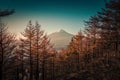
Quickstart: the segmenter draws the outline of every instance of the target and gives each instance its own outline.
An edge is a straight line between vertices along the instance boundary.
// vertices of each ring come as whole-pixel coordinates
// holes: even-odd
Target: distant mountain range
[[[73,36],[73,35],[69,33],[64,30],[61,29],[59,32],[55,32],[49,35],[49,37],[51,41],[52,44],[54,44],[54,46],[57,50],[61,50],[62,48],[66,48],[69,43],[71,40]]]

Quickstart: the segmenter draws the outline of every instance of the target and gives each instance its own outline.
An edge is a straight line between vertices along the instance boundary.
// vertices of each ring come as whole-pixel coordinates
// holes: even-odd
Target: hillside
[[[49,35],[50,40],[51,38],[51,43],[55,45],[53,46],[58,50],[63,49],[61,48],[66,48],[69,43],[70,42],[72,37],[73,37],[73,35],[69,33],[64,30],[61,29],[59,32],[55,32]]]

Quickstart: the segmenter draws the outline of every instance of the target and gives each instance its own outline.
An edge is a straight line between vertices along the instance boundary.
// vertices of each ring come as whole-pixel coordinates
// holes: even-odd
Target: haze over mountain
[[[49,35],[50,40],[51,38],[51,43],[55,45],[54,46],[57,50],[61,50],[62,48],[66,48],[69,43],[70,42],[72,37],[73,37],[73,35],[69,33],[64,30],[61,29],[59,32],[55,32]]]

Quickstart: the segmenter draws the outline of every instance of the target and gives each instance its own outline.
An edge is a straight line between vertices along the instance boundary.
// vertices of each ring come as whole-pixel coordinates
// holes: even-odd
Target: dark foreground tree
[[[26,63],[25,63],[27,67],[28,71],[28,73],[26,73],[31,75],[27,78],[30,80],[34,80],[32,79],[38,80],[42,78],[44,80],[45,80],[46,77],[45,76],[46,71],[47,69],[46,70],[47,64],[46,66],[48,58],[51,56],[51,52],[53,51],[52,44],[51,46],[50,41],[48,37],[46,36],[48,35],[45,35],[43,30],[41,30],[41,28],[39,24],[38,23],[37,21],[35,25],[34,26],[30,20],[26,28],[24,33],[21,34],[25,37],[22,40],[21,38],[21,42],[20,44],[22,45],[21,49],[22,49],[24,53],[21,53],[27,56],[26,59],[28,59],[29,62],[27,63],[27,61],[25,61]]]
[[[22,39],[21,40],[21,44],[24,46],[22,46],[24,50],[24,54],[28,55],[29,63],[28,61],[29,65],[29,69],[28,67],[29,70],[29,73],[26,74],[30,74],[29,80],[33,80],[33,53],[34,55],[32,48],[33,50],[33,41],[35,34],[35,29],[32,23],[31,22],[30,20],[26,28],[24,33],[21,34],[26,38]]]
[[[5,11],[0,11],[0,73],[1,77],[0,75],[0,80],[4,80],[4,74],[5,76],[4,72],[5,73],[4,69],[5,65],[8,60],[11,54],[12,56],[13,52],[13,51],[15,47],[14,46],[16,45],[13,45],[15,39],[13,38],[15,38],[14,35],[11,34],[7,32],[7,29],[6,24],[5,24],[1,21],[1,17],[7,16],[13,14],[14,12],[14,10],[3,10]],[[6,59],[7,57],[7,61]],[[9,51],[6,51],[7,50]]]
[[[5,24],[0,21],[0,76],[1,74],[0,78],[1,80],[5,80],[5,76],[9,74],[10,73],[5,72],[8,71],[9,71],[7,67],[10,67],[10,62],[9,62],[12,57],[13,57],[15,48],[16,47],[15,42],[15,36],[11,34],[8,32],[7,33],[7,28]]]
[[[86,30],[87,34],[85,34],[86,40],[87,38],[87,50],[84,50],[86,51],[82,53],[84,54],[80,57],[82,59],[80,63],[86,64],[82,67],[86,67],[82,69],[81,68],[79,72],[70,72],[72,73],[68,75],[63,78],[63,79],[68,80],[103,80],[119,80],[120,78],[120,58],[120,23],[120,0],[110,0],[110,2],[106,4],[105,8],[95,16],[90,18],[91,19],[87,22],[87,26]],[[68,50],[70,50],[74,49],[70,47],[70,49]],[[71,59],[73,60],[77,59],[75,58]],[[74,46],[77,46],[75,43]],[[70,54],[72,53],[68,53],[66,54]],[[72,68],[73,70],[73,66],[72,64]],[[69,55],[68,58],[70,57]],[[80,44],[80,42],[78,43]],[[69,44],[71,45],[71,43]],[[89,43],[89,47],[88,45]],[[80,45],[78,46],[80,47]],[[74,64],[76,64],[75,62]],[[72,41],[73,43],[73,40]],[[115,73],[117,74],[114,74]]]

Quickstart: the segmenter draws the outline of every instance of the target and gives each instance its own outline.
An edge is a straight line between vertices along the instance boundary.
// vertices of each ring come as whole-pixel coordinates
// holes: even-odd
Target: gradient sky
[[[98,13],[96,12],[101,10],[101,8],[104,8],[104,0],[0,0],[0,8],[1,10],[8,9],[16,9],[14,10],[17,12],[12,15],[4,18],[4,20],[7,24],[11,32],[19,34],[21,32],[23,32],[29,20],[32,20],[33,23],[35,23],[35,21],[38,21],[40,25],[41,24],[43,30],[45,30],[45,32],[49,34],[53,32],[60,31],[58,30],[63,29],[70,33],[75,34],[81,29],[79,28],[84,28],[84,20],[88,20],[90,17],[91,16],[96,15],[94,14]]]

